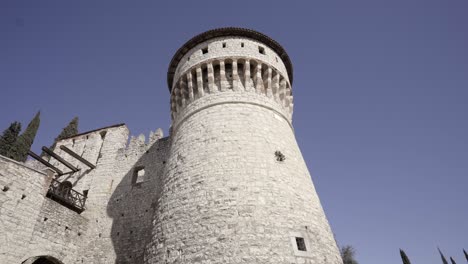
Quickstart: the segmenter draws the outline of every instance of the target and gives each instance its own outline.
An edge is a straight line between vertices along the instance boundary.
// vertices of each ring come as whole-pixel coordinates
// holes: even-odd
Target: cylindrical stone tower
[[[171,93],[171,105],[172,121],[171,146],[162,183],[162,190],[154,223],[153,238],[146,259],[148,263],[291,263],[337,264],[342,263],[336,243],[296,141],[291,122],[293,109],[291,61],[283,48],[274,40],[256,31],[239,28],[221,28],[205,32],[191,39],[178,50],[171,62],[168,73],[168,82]]]

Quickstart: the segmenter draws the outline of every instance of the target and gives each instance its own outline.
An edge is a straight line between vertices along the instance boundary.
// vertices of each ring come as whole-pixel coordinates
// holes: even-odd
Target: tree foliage
[[[26,129],[17,139],[10,150],[8,156],[16,161],[25,162],[27,158],[30,149],[33,143],[38,129],[40,124],[40,112],[38,112],[32,120],[31,120]]]
[[[66,127],[64,127],[59,135],[54,139],[54,143],[49,147],[49,149],[54,150],[55,147],[57,142],[61,140],[75,135],[78,134],[78,124],[79,120],[78,117],[74,117],[69,123]],[[41,156],[45,157],[49,157],[48,156],[45,152],[42,152]]]
[[[355,250],[352,246],[348,245],[341,247],[340,253],[344,264],[358,264],[358,263],[355,259]]]
[[[411,263],[408,257],[405,252],[401,249],[400,250],[400,255],[402,259],[403,263],[404,264],[411,264]]]
[[[0,136],[0,155],[7,156],[9,156],[9,154],[13,146],[16,141],[21,130],[21,123],[15,121],[15,122],[11,123],[9,127],[3,132],[2,136]]]
[[[448,262],[443,254],[439,248],[438,249],[439,253],[441,257],[443,264],[448,264]]]

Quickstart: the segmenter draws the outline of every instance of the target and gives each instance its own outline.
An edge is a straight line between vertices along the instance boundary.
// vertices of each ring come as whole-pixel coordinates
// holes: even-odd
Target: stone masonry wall
[[[100,129],[89,133],[66,139],[58,143],[54,151],[77,167],[81,168],[81,171],[64,177],[60,180],[70,181],[77,190],[88,190],[88,197],[86,209],[81,215],[88,220],[87,230],[82,236],[83,243],[79,249],[79,257],[75,262],[92,263],[142,263],[146,244],[151,230],[154,203],[158,187],[157,183],[162,174],[167,144],[168,139],[162,139],[162,131],[152,132],[147,143],[144,136],[132,137],[127,144],[129,131],[125,125],[116,127]],[[65,145],[92,163],[96,164],[96,168],[91,170],[59,149],[61,145]],[[136,167],[144,169],[145,173],[142,181],[138,183],[132,181]],[[65,167],[52,159],[53,164],[66,171]]]
[[[64,263],[143,263],[145,248],[151,238],[151,227],[159,190],[159,182],[162,175],[170,140],[162,137],[162,131],[151,132],[147,143],[143,135],[128,140],[129,131],[123,124],[93,131],[60,141],[53,151],[81,170],[55,178],[62,182],[69,181],[75,190],[82,193],[87,190],[86,210],[79,214],[45,197],[54,173],[47,176],[43,172],[27,167],[45,168],[29,160],[25,165],[0,156],[0,186],[4,191],[0,192],[0,263],[21,263],[26,260],[32,261],[39,256],[50,256]],[[93,170],[59,148],[64,145],[96,166]],[[71,171],[52,157],[50,162],[64,172]],[[134,168],[144,168],[145,174],[136,181]]]
[[[81,243],[78,234],[84,233],[86,226],[86,220],[75,212],[45,197],[53,174],[48,174],[28,168],[23,164],[0,156],[0,183],[2,190],[0,197],[0,263],[20,263],[32,257],[46,255],[70,261],[76,258],[77,249]]]
[[[52,176],[42,172],[30,169],[22,164],[4,157],[0,155],[0,187],[2,190],[0,193],[0,263],[20,263],[20,261],[27,253],[28,248],[23,246],[28,244],[31,240],[36,221],[39,215],[44,198]]]
[[[206,96],[197,100],[203,108],[194,109],[181,120],[177,120],[174,128],[162,193],[153,232],[154,239],[150,248],[150,263],[320,263],[341,264],[341,259],[331,231],[298,146],[291,125],[279,107],[272,109],[261,99],[246,93],[225,92]],[[298,252],[295,237],[303,237],[308,247],[308,252]],[[278,150],[287,158],[279,162],[275,154]]]

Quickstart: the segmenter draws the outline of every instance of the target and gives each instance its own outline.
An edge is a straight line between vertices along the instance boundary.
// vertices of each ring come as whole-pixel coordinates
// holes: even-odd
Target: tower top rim
[[[233,27],[223,27],[209,30],[197,35],[189,40],[181,47],[177,51],[174,55],[169,65],[167,75],[167,80],[169,91],[171,91],[174,77],[177,66],[184,55],[192,48],[201,43],[214,38],[230,36],[238,36],[253,39],[261,42],[273,49],[279,56],[285,65],[291,86],[293,82],[293,68],[289,56],[281,45],[273,39],[264,34],[257,31],[245,28]]]

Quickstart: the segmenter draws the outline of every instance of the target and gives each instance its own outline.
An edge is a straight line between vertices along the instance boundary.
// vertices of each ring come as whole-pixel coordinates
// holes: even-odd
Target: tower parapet
[[[191,39],[176,53],[170,65],[168,73],[168,83],[171,93],[171,107],[172,119],[176,123],[188,112],[202,106],[187,108],[192,103],[203,97],[220,93],[236,92],[237,96],[219,95],[216,99],[212,98],[211,103],[218,103],[223,100],[239,101],[255,103],[257,95],[261,95],[270,99],[267,105],[273,108],[291,122],[293,107],[293,100],[291,87],[292,77],[292,66],[288,56],[282,47],[272,39],[260,33],[250,30],[235,28],[223,28],[205,32]]]

